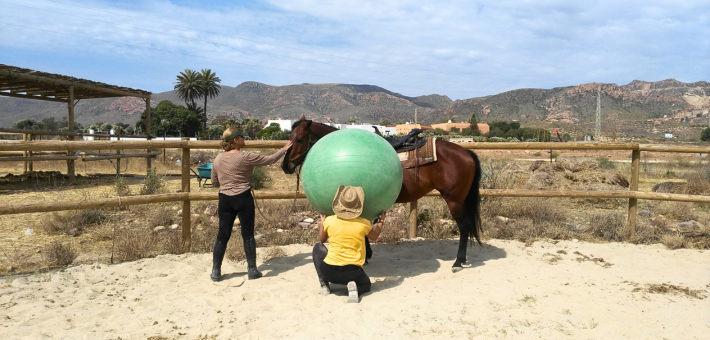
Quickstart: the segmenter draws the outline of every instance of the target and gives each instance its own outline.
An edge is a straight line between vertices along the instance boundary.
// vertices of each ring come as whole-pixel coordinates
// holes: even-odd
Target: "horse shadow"
[[[505,258],[507,254],[505,250],[488,244],[469,246],[467,252],[467,261],[461,272],[452,274],[451,267],[454,263],[458,247],[458,240],[427,240],[394,244],[372,244],[374,255],[363,268],[372,281],[372,292],[384,291],[401,285],[405,279],[427,274],[446,275],[466,275],[466,272],[486,265],[487,262]],[[268,261],[259,266],[259,270],[266,271],[264,277],[274,277],[301,266],[313,266],[312,254],[308,252],[282,257]],[[333,294],[347,295],[347,290],[335,288],[341,286],[331,284]],[[313,283],[317,283],[315,268],[313,268]]]

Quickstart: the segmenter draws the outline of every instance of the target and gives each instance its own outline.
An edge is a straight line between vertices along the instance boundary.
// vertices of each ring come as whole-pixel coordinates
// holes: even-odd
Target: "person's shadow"
[[[449,267],[444,269],[451,275],[464,275],[473,268],[484,266],[489,261],[506,258],[506,250],[484,243],[482,247],[477,244],[469,245],[467,253],[467,263],[463,265],[464,269],[458,273],[451,274],[451,270],[458,248],[458,240],[422,240],[424,241],[404,242],[397,244],[372,244],[374,255],[363,268],[372,281],[372,292],[386,290],[401,285],[405,278],[409,278],[424,274],[435,273],[441,269],[442,265]],[[313,266],[312,254],[308,252],[271,259],[259,266],[259,270],[266,272],[264,277],[274,277],[301,266]],[[313,267],[313,282],[317,285],[317,275]],[[347,289],[335,289],[338,291],[343,290],[340,295],[347,295]]]

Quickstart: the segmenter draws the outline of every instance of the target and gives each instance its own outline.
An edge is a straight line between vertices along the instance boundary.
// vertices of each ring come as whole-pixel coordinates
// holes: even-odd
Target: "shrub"
[[[258,190],[263,189],[266,185],[266,183],[270,181],[270,178],[265,168],[263,167],[254,167],[252,175],[254,183],[254,190]]]
[[[122,176],[118,176],[115,182],[114,189],[116,192],[118,196],[128,196],[132,194],[130,187],[129,187],[126,179]]]
[[[71,264],[78,256],[77,252],[73,249],[69,243],[62,243],[57,241],[51,243],[44,248],[43,254],[43,258],[48,267],[52,268],[65,266]]]
[[[161,191],[165,186],[165,181],[164,177],[158,174],[156,169],[155,168],[149,169],[143,184],[143,186],[140,190],[140,195],[149,195],[157,193]]]
[[[64,233],[73,228],[81,229],[87,226],[103,223],[107,218],[102,209],[90,209],[86,210],[76,210],[59,213],[52,213],[50,218],[39,221],[39,228],[48,234],[59,234]]]
[[[603,240],[615,242],[623,241],[625,230],[626,232],[626,218],[624,214],[620,213],[598,213],[590,215],[589,222],[591,226],[591,231],[592,235]]]
[[[596,159],[596,160],[599,166],[599,168],[607,170],[608,169],[613,169],[616,167],[614,163],[615,162],[613,162],[607,158],[601,157],[600,157]]]
[[[123,230],[118,234],[116,239],[117,253],[117,258],[121,261],[131,261],[141,259],[149,256],[157,242],[157,238],[154,232],[144,230]]]

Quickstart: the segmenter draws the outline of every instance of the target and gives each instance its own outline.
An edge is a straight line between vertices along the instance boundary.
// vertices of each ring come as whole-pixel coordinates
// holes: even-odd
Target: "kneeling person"
[[[321,284],[320,293],[324,295],[330,294],[329,283],[342,284],[347,284],[349,295],[348,303],[358,303],[358,295],[371,291],[371,283],[369,278],[362,268],[366,258],[365,237],[375,242],[380,235],[385,217],[384,210],[377,223],[373,227],[369,220],[359,217],[362,212],[364,201],[364,192],[362,188],[349,186],[340,186],[337,192],[332,205],[335,215],[326,217],[321,215],[319,238],[320,242],[313,247],[313,261]],[[330,251],[326,248],[324,244],[328,239],[330,244]]]

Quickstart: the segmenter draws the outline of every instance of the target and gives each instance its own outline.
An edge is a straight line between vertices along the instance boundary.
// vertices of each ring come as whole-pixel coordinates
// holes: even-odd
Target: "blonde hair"
[[[222,137],[222,141],[220,144],[224,151],[230,151],[236,149],[236,138],[233,139],[229,141],[225,142],[224,139],[228,137],[239,129],[233,127],[229,127],[223,132]]]

